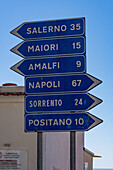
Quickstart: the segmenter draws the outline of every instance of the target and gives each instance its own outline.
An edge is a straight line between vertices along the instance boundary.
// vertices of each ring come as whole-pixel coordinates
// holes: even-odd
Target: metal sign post
[[[90,129],[94,127],[102,122],[102,120],[86,112],[102,102],[102,100],[88,93],[87,92],[101,83],[101,81],[90,75],[86,73],[86,48],[85,25],[85,18],[80,18],[66,19],[58,20],[44,21],[32,22],[24,23],[19,26],[10,32],[23,40],[20,44],[19,44],[10,50],[23,58],[25,58],[15,65],[11,67],[11,69],[26,77],[25,78],[25,113],[24,117],[25,123],[25,132],[37,132],[37,170],[43,170],[43,131],[66,131],[70,132],[70,170],[76,170],[76,131],[85,131]]]
[[[70,133],[70,170],[76,170],[76,130],[75,132],[73,131],[71,132]]]
[[[37,170],[43,170],[43,132],[37,132]]]

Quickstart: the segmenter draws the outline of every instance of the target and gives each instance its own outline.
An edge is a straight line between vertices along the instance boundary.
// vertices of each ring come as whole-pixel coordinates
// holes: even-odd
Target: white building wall
[[[70,170],[70,136],[69,132],[46,132],[48,133],[44,133],[44,170]]]
[[[46,132],[48,133],[44,133],[44,170],[70,170],[70,132]],[[83,153],[84,137],[84,133],[82,132],[76,132],[75,138],[76,148],[76,170],[83,170]]]
[[[83,170],[83,154],[84,140],[84,132],[77,132],[76,135],[76,170]]]
[[[8,149],[15,150],[25,150],[27,151],[28,161],[27,160],[28,166],[28,170],[36,170],[37,155],[37,151],[36,147],[37,143],[37,137],[36,133],[24,133],[24,96],[0,96],[0,150],[4,150]],[[5,147],[4,144],[10,144],[10,147]]]
[[[24,130],[24,95],[0,95],[0,150],[4,150],[8,149],[15,150],[27,150],[28,170],[37,170],[37,134],[36,132],[32,133],[25,133]],[[68,132],[44,132],[43,135],[43,164],[44,170],[70,170],[70,133]],[[77,152],[76,159],[77,161],[76,170],[83,170],[83,133],[78,132],[80,133],[77,133],[76,144]],[[23,87],[17,87],[19,86],[11,88],[3,87],[0,88],[0,93],[9,91],[12,92],[17,92],[18,90],[23,93]],[[10,148],[3,145],[6,144],[10,144]]]

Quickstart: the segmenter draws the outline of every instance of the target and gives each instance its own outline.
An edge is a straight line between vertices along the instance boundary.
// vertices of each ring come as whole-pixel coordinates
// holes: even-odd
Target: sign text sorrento
[[[69,93],[65,94],[57,94],[39,95],[29,95],[25,96],[25,113],[35,113],[58,112],[63,111],[61,112],[68,111],[66,112],[74,111],[76,112],[81,111],[85,111],[89,110],[102,102],[102,100],[88,93]]]

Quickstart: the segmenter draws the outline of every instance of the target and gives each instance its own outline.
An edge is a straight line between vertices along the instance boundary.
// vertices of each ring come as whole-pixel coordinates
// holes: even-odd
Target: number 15
[[[72,45],[73,49],[80,49],[81,47],[81,46],[80,42],[76,42],[75,44],[75,41]]]

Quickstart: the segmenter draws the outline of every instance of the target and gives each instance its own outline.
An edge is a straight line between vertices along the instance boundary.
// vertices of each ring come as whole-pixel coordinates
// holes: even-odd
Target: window
[[[85,170],[88,170],[88,162],[85,162]]]

